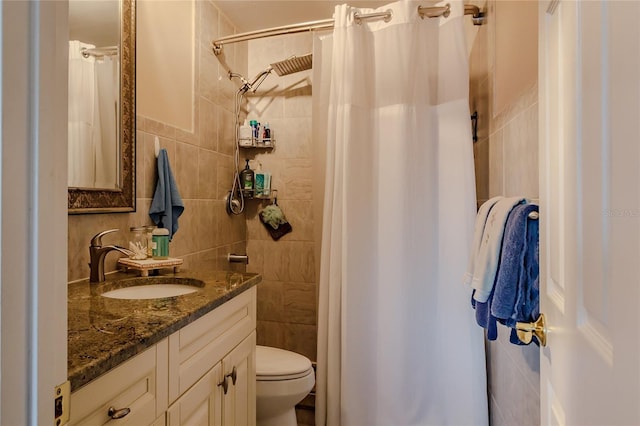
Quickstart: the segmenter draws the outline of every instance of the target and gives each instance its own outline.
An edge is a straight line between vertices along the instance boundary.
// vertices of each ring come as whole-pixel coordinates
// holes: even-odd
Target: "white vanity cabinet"
[[[161,426],[196,425],[215,425],[234,426],[255,425],[255,406],[256,288],[252,287],[169,336],[169,337],[71,394],[71,424],[120,424]],[[127,407],[132,410],[128,415],[118,420],[111,420],[107,414],[109,406],[119,409]]]
[[[253,287],[169,337],[169,409],[167,415],[167,426],[173,426],[190,424],[207,425],[255,425],[255,401],[256,289]],[[197,418],[209,421],[192,421]],[[203,417],[207,411],[207,417]]]
[[[132,358],[71,394],[70,405],[70,416],[69,425],[130,425],[135,426],[152,424],[158,417],[162,417],[167,408],[168,371],[166,367],[168,362],[168,350],[167,339],[165,339]],[[112,419],[109,415],[110,407],[116,411],[129,408],[130,412],[120,419]]]
[[[166,426],[200,425],[204,426],[255,425],[255,331],[250,336],[232,350],[222,361],[217,364],[172,404],[167,411]]]

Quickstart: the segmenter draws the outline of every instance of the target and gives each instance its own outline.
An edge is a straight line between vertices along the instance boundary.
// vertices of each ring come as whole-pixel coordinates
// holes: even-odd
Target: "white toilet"
[[[310,360],[302,355],[293,352],[271,347],[261,346],[256,347],[256,404],[257,426],[297,426],[295,407],[311,390],[315,383],[315,375]]]

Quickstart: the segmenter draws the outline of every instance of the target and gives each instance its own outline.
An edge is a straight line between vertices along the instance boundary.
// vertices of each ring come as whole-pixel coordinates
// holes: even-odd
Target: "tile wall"
[[[214,38],[235,33],[235,28],[211,1],[195,1],[195,9],[195,85],[194,125],[192,131],[185,131],[144,116],[144,111],[138,110],[136,155],[137,209],[135,213],[69,215],[68,256],[68,281],[89,277],[88,245],[91,237],[102,230],[120,228],[121,232],[104,237],[104,243],[127,245],[128,227],[151,224],[148,213],[157,178],[154,150],[154,137],[159,136],[161,147],[167,149],[171,166],[185,206],[185,211],[179,220],[180,228],[170,245],[171,255],[184,258],[186,268],[196,267],[201,268],[230,269],[225,257],[228,252],[244,253],[247,235],[244,215],[229,217],[225,212],[223,199],[230,186],[232,179],[234,132],[233,127],[233,104],[235,85],[226,78],[227,67],[246,74],[247,46],[237,45],[225,46],[225,55],[220,62],[212,53],[210,43]],[[118,254],[108,254],[105,271],[115,270]]]
[[[478,130],[479,141],[474,145],[478,205],[496,195],[512,196],[522,195],[537,202],[538,196],[538,122],[537,81],[531,82],[515,95],[502,111],[494,111],[493,104],[494,83],[493,67],[495,55],[501,54],[494,49],[493,39],[495,32],[495,1],[488,1],[489,16],[485,25],[480,27],[471,52],[470,63],[470,101],[471,111],[477,110],[479,115]],[[498,341],[486,342],[488,385],[491,425],[540,425],[539,350],[537,346],[517,346],[509,343],[509,330],[499,324]],[[512,39],[517,40],[521,34],[512,34]]]
[[[253,151],[243,150],[243,158],[249,158],[254,169],[260,161],[263,170],[272,172],[272,188],[277,189],[278,203],[294,230],[277,241],[273,241],[258,217],[258,213],[268,202],[249,201],[247,209],[247,249],[250,260],[248,271],[262,273],[263,281],[258,290],[258,343],[283,348],[301,353],[312,360],[316,360],[316,296],[313,201],[311,185],[312,179],[311,114],[311,70],[280,77],[273,72],[259,89],[258,96],[248,97],[247,112],[249,118],[269,123],[276,141],[275,149],[267,151]],[[312,39],[310,34],[300,34],[249,41],[248,75],[252,77],[272,63],[292,56],[312,52]]]

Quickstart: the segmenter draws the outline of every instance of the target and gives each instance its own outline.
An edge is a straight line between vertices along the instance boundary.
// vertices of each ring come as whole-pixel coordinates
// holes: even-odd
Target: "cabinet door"
[[[241,426],[247,425],[252,426],[256,424],[256,405],[255,396],[256,392],[255,359],[256,332],[254,331],[229,353],[223,360],[223,365],[225,377],[228,381],[228,393],[223,397],[224,405],[224,426],[234,425]],[[235,374],[235,384],[232,382]]]
[[[165,339],[142,353],[135,356],[124,363],[71,394],[70,425],[104,425],[108,424],[129,425],[149,425],[166,410],[166,391],[168,382],[166,369],[167,349],[167,340]],[[125,417],[115,420],[109,417],[108,412],[110,407],[117,409],[129,408],[130,412]]]
[[[222,363],[218,363],[194,385],[172,404],[167,412],[167,426],[181,426],[186,425],[209,426],[222,426],[222,405],[223,391],[220,384],[222,381]]]

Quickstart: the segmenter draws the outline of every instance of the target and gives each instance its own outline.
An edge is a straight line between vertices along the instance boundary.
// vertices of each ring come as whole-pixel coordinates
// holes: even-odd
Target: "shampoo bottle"
[[[252,198],[254,191],[254,179],[255,175],[254,171],[250,169],[249,160],[250,159],[246,159],[246,163],[245,168],[240,174],[240,179],[242,187],[243,195],[246,198]]]
[[[240,126],[239,131],[239,145],[243,147],[251,147],[253,144],[252,139],[253,133],[253,129],[245,118],[244,124]]]

